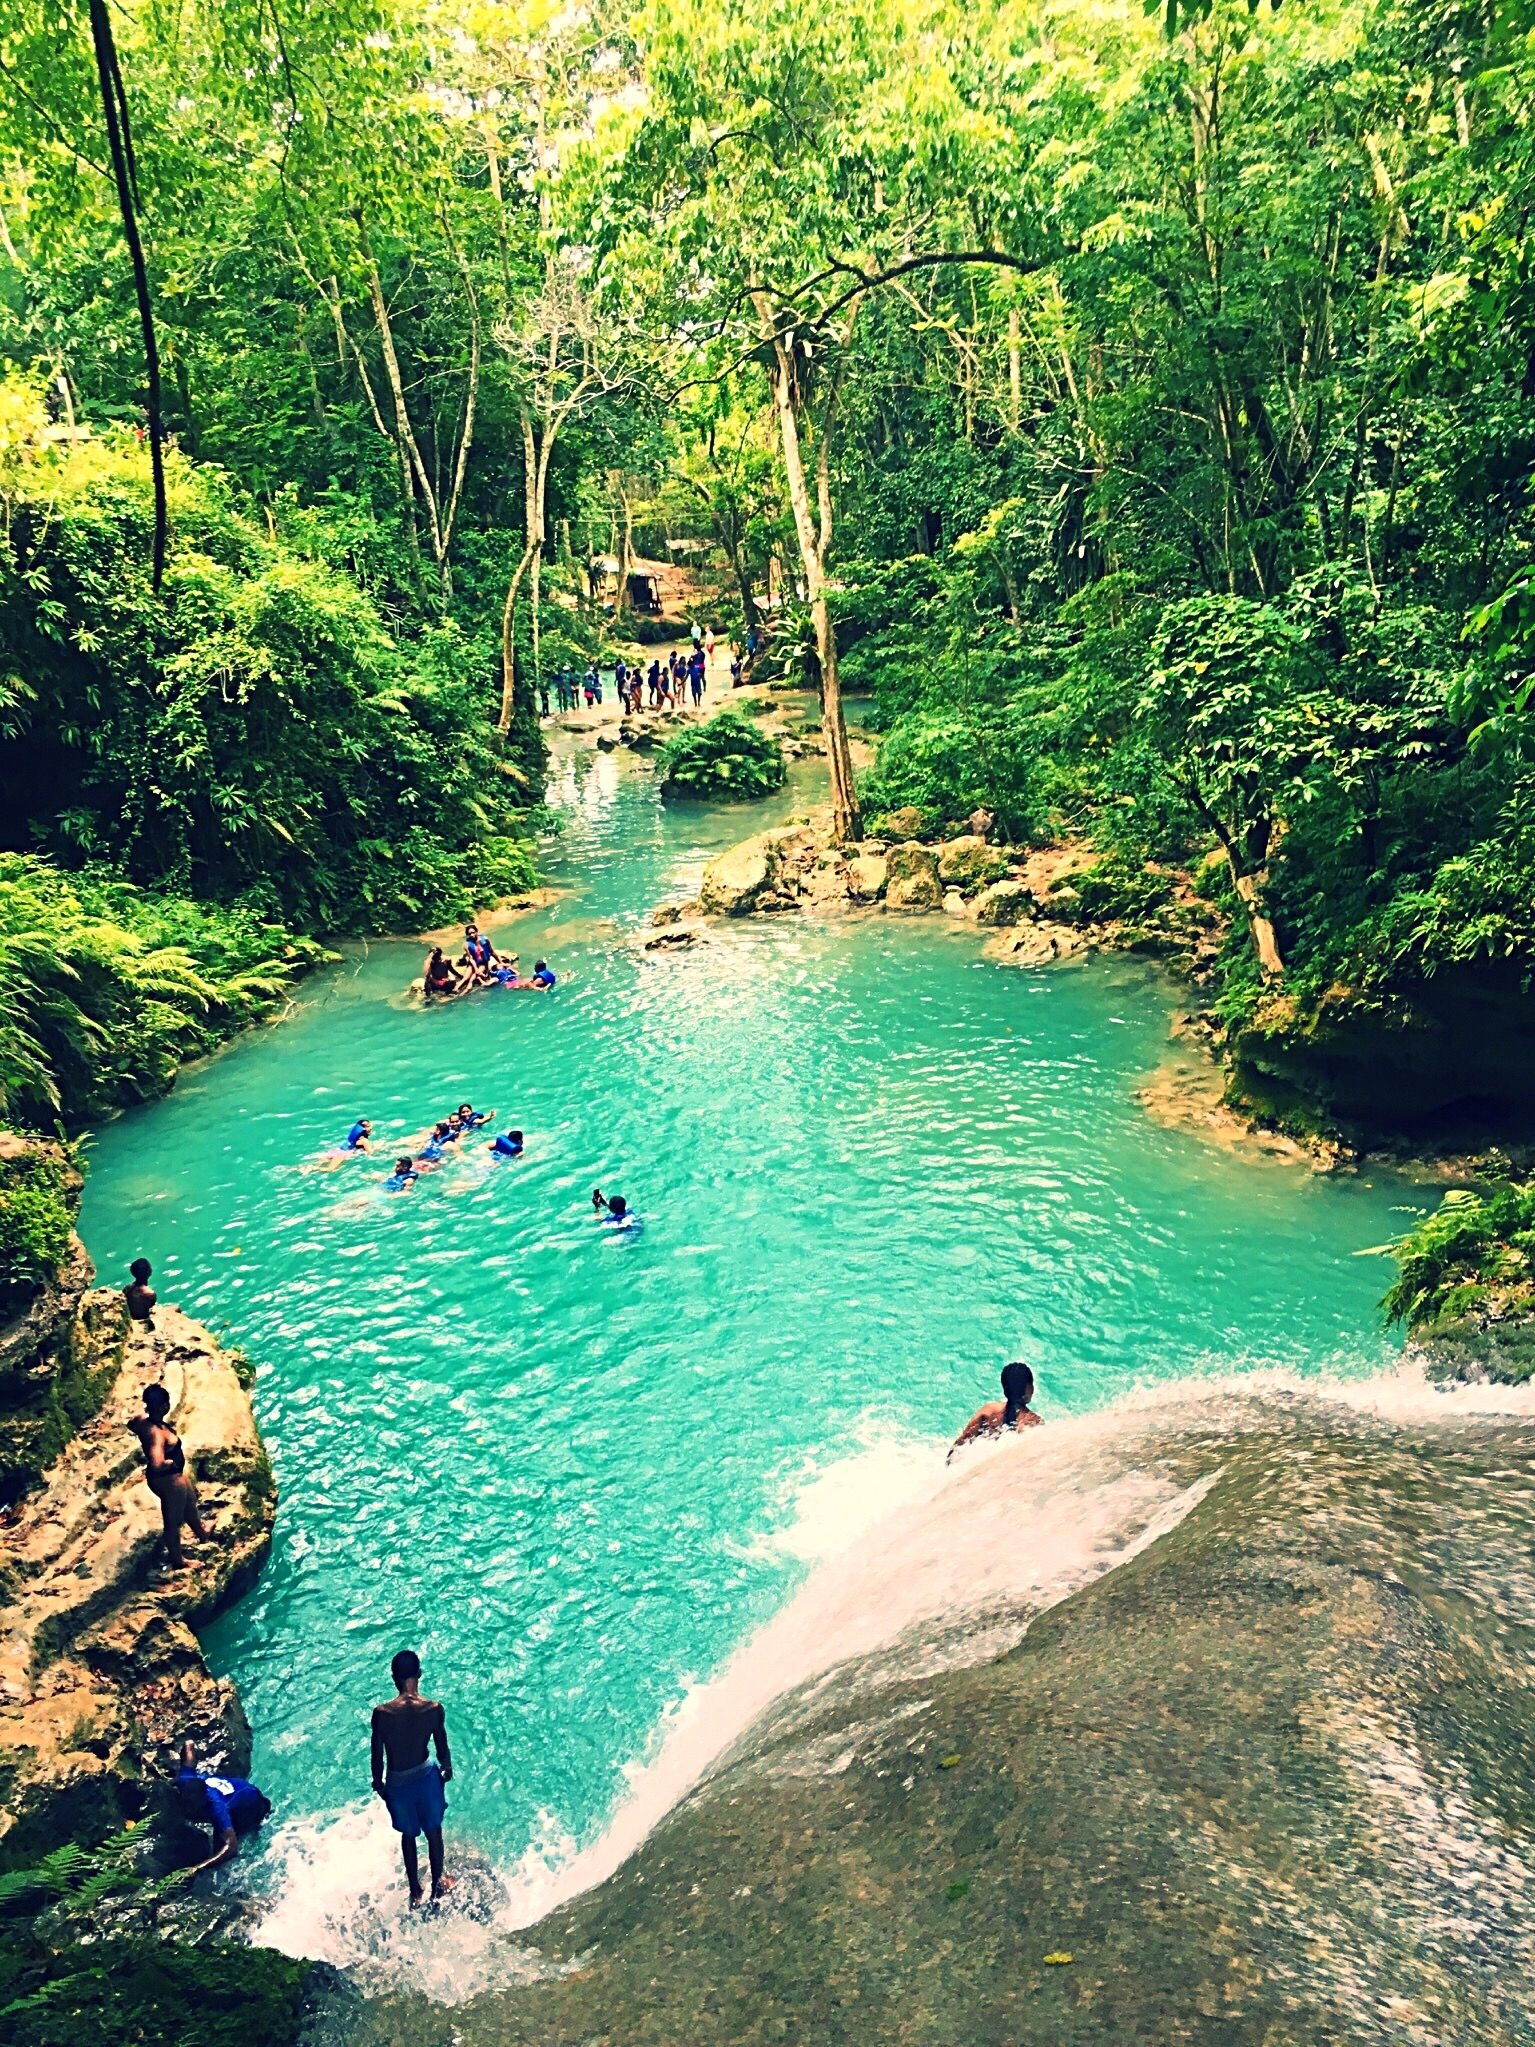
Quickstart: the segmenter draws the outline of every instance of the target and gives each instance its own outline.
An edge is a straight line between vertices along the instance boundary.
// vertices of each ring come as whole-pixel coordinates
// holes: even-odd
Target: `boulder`
[[[993,883],[974,899],[971,906],[977,922],[987,927],[1004,927],[1030,920],[1036,915],[1036,901],[1027,883],[1017,880],[1002,880]]]
[[[925,827],[927,817],[917,805],[905,805],[886,815],[881,821],[881,830],[887,839],[898,841],[915,839]]]
[[[967,915],[968,907],[966,899],[957,888],[950,888],[943,894],[942,909],[945,915],[957,918],[963,918]]]
[[[908,841],[891,847],[886,857],[887,881],[885,900],[887,909],[902,911],[933,911],[941,907],[943,893],[939,882],[937,858],[933,850],[915,841]]]
[[[852,900],[865,903],[876,901],[885,891],[887,884],[887,861],[883,854],[858,849],[847,860],[847,893]]]
[[[966,834],[945,842],[938,850],[938,876],[945,885],[962,889],[980,887],[999,878],[1006,870],[1006,858],[977,834]]]
[[[767,835],[762,835],[743,842],[720,855],[705,869],[699,898],[702,909],[708,913],[736,916],[750,913],[770,887],[776,863]]]
[[[616,751],[621,742],[619,735],[605,728],[597,733],[595,743],[597,748],[605,752]]]

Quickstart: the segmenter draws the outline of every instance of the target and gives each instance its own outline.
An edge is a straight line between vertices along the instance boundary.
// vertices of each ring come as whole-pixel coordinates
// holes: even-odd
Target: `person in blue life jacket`
[[[517,954],[502,955],[494,977],[498,985],[505,987],[516,987],[522,985]]]
[[[426,1143],[417,1155],[417,1166],[436,1165],[447,1155],[447,1145],[453,1141],[453,1133],[448,1121],[438,1121]]]
[[[695,655],[690,666],[690,686],[692,698],[695,707],[700,704],[705,690],[706,674],[706,661],[702,655]]]
[[[524,1138],[522,1130],[512,1129],[497,1136],[487,1148],[497,1157],[513,1158],[521,1156],[524,1150]]]
[[[495,1109],[482,1112],[474,1110],[470,1104],[466,1102],[460,1104],[456,1114],[463,1129],[472,1131],[494,1120]]]
[[[371,1724],[371,1769],[373,1792],[385,1802],[393,1827],[399,1835],[412,1909],[424,1902],[416,1843],[423,1832],[427,1840],[433,1902],[453,1888],[453,1880],[444,1873],[443,1823],[446,1811],[444,1788],[454,1777],[442,1704],[420,1696],[421,1663],[415,1651],[402,1650],[390,1662],[397,1697],[374,1709]]]
[[[626,1198],[620,1194],[605,1196],[600,1189],[594,1189],[592,1199],[594,1212],[598,1218],[612,1229],[624,1231],[637,1230],[642,1227],[640,1218],[629,1208]]]
[[[491,979],[499,957],[488,935],[481,933],[476,925],[472,923],[465,927],[464,946],[461,963],[467,970],[469,985],[485,985]]]
[[[558,979],[545,960],[540,959],[535,962],[535,968],[528,985],[551,991],[556,985]]]
[[[176,1788],[179,1806],[189,1824],[212,1827],[215,1853],[188,1872],[192,1875],[201,1874],[235,1858],[241,1835],[255,1831],[270,1813],[271,1803],[255,1784],[240,1776],[199,1772],[195,1767],[193,1744],[188,1740],[183,1747]]]
[[[371,1150],[372,1124],[367,1118],[359,1118],[353,1123],[346,1136],[341,1147],[342,1151],[357,1152],[368,1154]]]
[[[393,1172],[383,1182],[384,1190],[396,1194],[406,1192],[415,1184],[419,1177],[413,1158],[409,1155],[403,1155],[395,1161]]]

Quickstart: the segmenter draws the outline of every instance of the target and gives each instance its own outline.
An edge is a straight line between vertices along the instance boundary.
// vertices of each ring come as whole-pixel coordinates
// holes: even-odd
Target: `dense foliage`
[[[659,747],[657,757],[663,796],[673,798],[743,800],[760,798],[782,786],[786,776],[785,756],[779,741],[735,710],[725,709],[700,725],[682,730]]]
[[[1513,1307],[1526,1316],[1535,1300],[1535,1187],[1510,1184],[1484,1195],[1458,1189],[1445,1196],[1441,1205],[1391,1248],[1398,1273],[1382,1304],[1388,1317],[1423,1331],[1447,1317],[1460,1317],[1492,1307]]]
[[[64,1154],[52,1146],[21,1144],[8,1137],[0,1140],[0,1317],[7,1314],[55,1276],[66,1255],[73,1216],[74,1179]]]
[[[310,1964],[221,1937],[178,1938],[176,1925],[153,1930],[152,1909],[171,1889],[175,1879],[146,1880],[136,1873],[135,1844],[130,1834],[96,1851],[64,1844],[39,1864],[0,1873],[0,2024],[13,2047],[118,2047],[128,2041],[205,2042],[210,2047],[284,2047],[299,2037],[303,1998]]]

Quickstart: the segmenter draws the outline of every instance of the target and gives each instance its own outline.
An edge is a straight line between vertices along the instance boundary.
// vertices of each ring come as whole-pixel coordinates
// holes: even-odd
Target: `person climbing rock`
[[[415,1651],[403,1649],[392,1658],[391,1673],[397,1696],[374,1709],[371,1724],[372,1789],[387,1805],[392,1825],[401,1837],[402,1858],[413,1908],[423,1900],[416,1840],[424,1832],[427,1839],[432,1899],[436,1901],[453,1888],[453,1879],[445,1875],[442,1827],[446,1809],[444,1788],[453,1776],[443,1705],[420,1694],[421,1662]]]
[[[183,1747],[176,1792],[184,1815],[190,1824],[211,1826],[214,1838],[214,1854],[188,1873],[198,1875],[234,1858],[238,1851],[239,1837],[256,1829],[271,1812],[271,1803],[256,1785],[243,1777],[200,1773],[195,1767],[193,1744],[188,1740]]]
[[[983,1405],[965,1426],[947,1454],[950,1460],[956,1450],[981,1437],[1040,1425],[1042,1419],[1031,1411],[1030,1405],[1034,1392],[1034,1376],[1028,1364],[1015,1361],[1005,1366],[1000,1376],[1004,1400]]]
[[[144,1454],[146,1483],[160,1503],[167,1569],[179,1570],[185,1567],[180,1531],[186,1526],[199,1541],[210,1540],[210,1533],[201,1518],[196,1490],[185,1470],[185,1453],[177,1433],[169,1421],[170,1395],[164,1384],[156,1383],[146,1387],[142,1396],[146,1414],[128,1424],[138,1438]]]

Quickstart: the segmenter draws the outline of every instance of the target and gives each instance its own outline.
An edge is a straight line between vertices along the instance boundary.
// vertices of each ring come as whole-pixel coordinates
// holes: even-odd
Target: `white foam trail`
[[[1202,1426],[1227,1436],[1278,1422],[1298,1404],[1336,1406],[1405,1426],[1470,1414],[1535,1415],[1535,1388],[1467,1387],[1448,1394],[1407,1369],[1366,1380],[1307,1380],[1280,1369],[1221,1374],[1138,1388],[1097,1413],[976,1446],[945,1468],[942,1444],[902,1436],[870,1421],[850,1457],[786,1477],[786,1522],[761,1542],[813,1565],[787,1606],[708,1680],[688,1685],[659,1730],[649,1756],[629,1766],[626,1790],[599,1839],[579,1846],[551,1814],[515,1867],[482,1884],[479,1910],[414,1921],[406,1911],[393,1837],[378,1803],[323,1824],[295,1823],[274,1835],[279,1893],[253,1937],[287,1951],[387,1975],[407,1967],[413,1988],[454,2003],[494,1984],[526,1980],[534,1960],[514,1937],[565,1902],[608,1878],[774,1702],[848,1664],[892,1649],[888,1673],[910,1678],[995,1656],[1016,1643],[1031,1618],[1176,1526],[1214,1482],[1219,1458],[1196,1484],[1174,1481],[1146,1455],[1150,1436]]]

